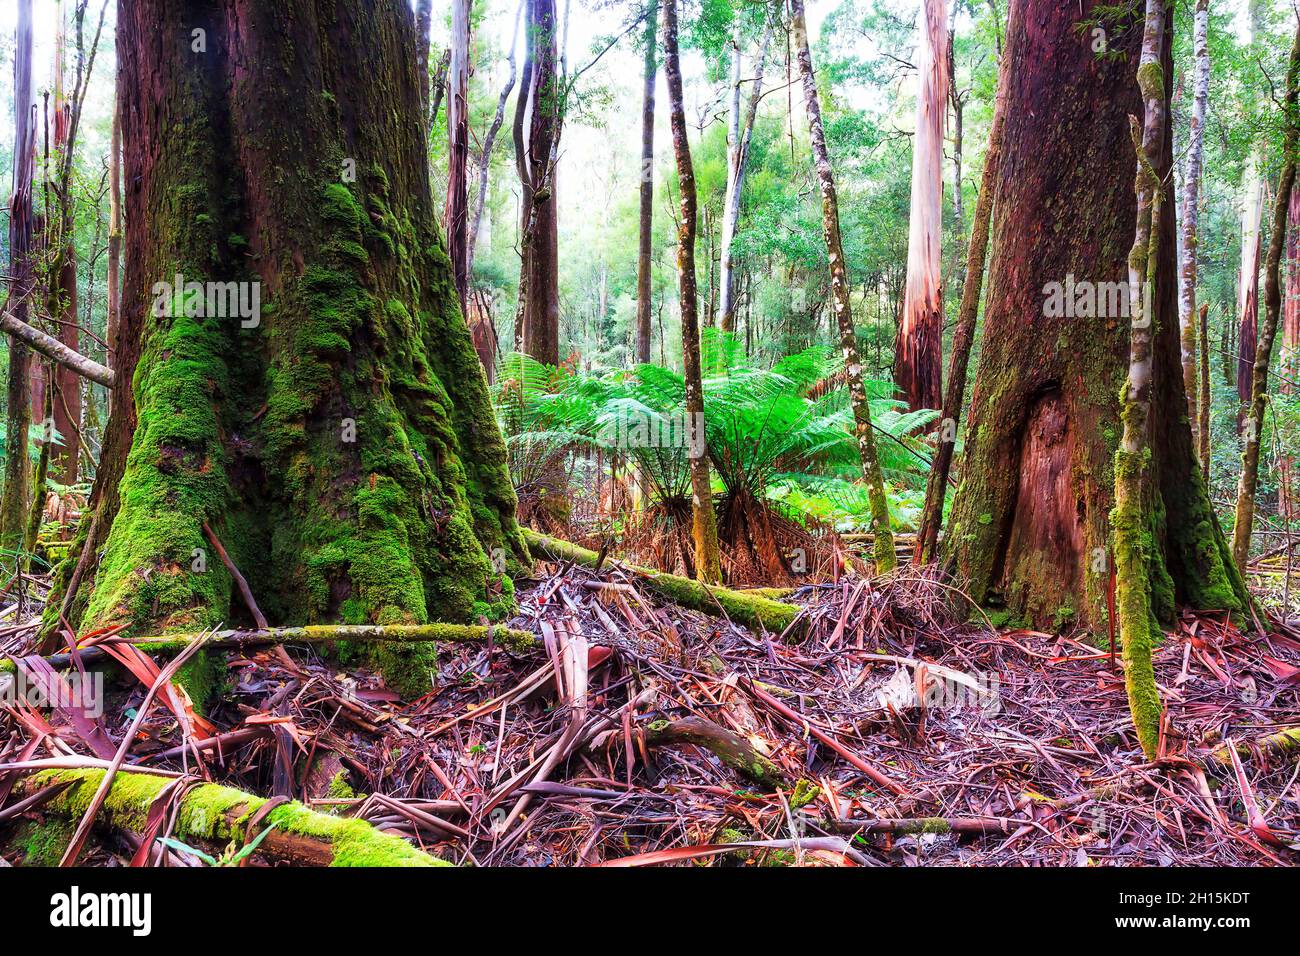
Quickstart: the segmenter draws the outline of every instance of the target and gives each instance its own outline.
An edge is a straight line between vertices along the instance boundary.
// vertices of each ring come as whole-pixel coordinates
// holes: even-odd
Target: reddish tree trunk
[[[1112,57],[1098,58],[1074,24],[1092,11],[1047,0],[1029,0],[1013,8],[1003,55],[1011,58],[1000,167],[994,204],[999,211],[993,241],[983,337],[971,408],[962,486],[954,503],[946,548],[976,602],[1003,605],[1015,616],[1045,628],[1075,619],[1104,630],[1107,620],[1105,594],[1109,573],[1109,517],[1114,491],[1112,456],[1120,433],[1119,394],[1126,377],[1129,350],[1127,310],[1094,309],[1102,314],[1049,317],[1049,292],[1082,281],[1127,286],[1127,257],[1135,235],[1134,156],[1128,117],[1145,113],[1134,78],[1139,36],[1111,32]],[[1195,464],[1181,372],[1177,316],[1173,195],[1162,204],[1152,363],[1156,383],[1150,423],[1155,552],[1151,564],[1153,604],[1159,617],[1168,619],[1177,599],[1198,607],[1241,609],[1246,596]],[[1172,136],[1166,134],[1160,166],[1168,191]]]
[[[655,109],[657,0],[648,0],[643,38],[643,98],[639,205],[637,286],[636,339],[635,350],[637,363],[649,363],[651,359],[652,264],[653,253],[652,242],[654,175],[654,155],[653,150]]]
[[[471,0],[452,0],[452,19],[451,54],[448,77],[448,185],[444,215],[447,237],[447,247],[454,281],[463,313],[467,310],[467,299],[469,286],[468,233],[468,164],[469,142],[468,91]]]

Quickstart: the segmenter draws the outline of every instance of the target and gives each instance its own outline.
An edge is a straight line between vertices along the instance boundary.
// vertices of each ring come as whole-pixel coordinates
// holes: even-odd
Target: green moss
[[[199,713],[204,714],[226,682],[226,662],[225,655],[218,652],[204,650],[197,653],[177,670],[172,681],[182,687]]]
[[[294,801],[271,810],[263,826],[274,826],[279,832],[311,836],[332,846],[332,866],[430,866],[447,864],[422,852],[400,838],[381,832],[362,820],[339,818],[317,813]],[[175,833],[181,840],[200,840],[220,843],[244,838],[246,822],[265,801],[232,788],[206,783],[188,791],[178,811]],[[171,778],[119,771],[100,812],[101,818],[112,825],[138,831],[144,828],[149,808]],[[84,815],[103,776],[103,770],[42,770],[23,785],[25,790],[69,780],[72,785],[44,806],[46,812],[78,820]]]
[[[356,797],[356,793],[347,780],[347,772],[341,769],[331,780],[327,790],[327,795],[333,799],[352,799]]]
[[[58,866],[74,834],[76,824],[70,819],[55,817],[41,822],[31,820],[23,821],[17,829],[13,843],[23,851],[22,866],[53,868]]]
[[[1153,758],[1157,750],[1162,710],[1151,656],[1160,636],[1159,624],[1153,619],[1149,569],[1152,544],[1150,516],[1139,504],[1123,497],[1111,512],[1116,569],[1116,607],[1125,668],[1125,680],[1130,709],[1141,747],[1148,758]],[[1136,480],[1146,468],[1145,457],[1121,451],[1117,452],[1115,461],[1117,488],[1127,483],[1141,485]]]

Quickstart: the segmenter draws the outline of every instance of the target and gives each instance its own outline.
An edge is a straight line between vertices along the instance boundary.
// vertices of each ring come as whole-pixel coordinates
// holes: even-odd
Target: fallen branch
[[[312,625],[245,630],[225,630],[216,632],[206,644],[207,649],[241,649],[284,644],[319,644],[339,641],[415,643],[487,641],[489,634],[494,643],[513,651],[521,651],[533,647],[534,639],[530,633],[506,628],[436,623],[420,625]],[[153,653],[166,654],[181,651],[201,635],[186,633],[146,638],[112,638],[102,643],[128,643]],[[107,656],[101,646],[96,646],[78,650],[82,662],[103,661]],[[71,664],[70,653],[60,653],[45,658],[53,667],[58,668]],[[0,660],[0,673],[12,672],[15,666],[8,660]]]
[[[692,716],[672,721],[655,721],[648,726],[645,732],[646,746],[659,746],[679,744],[692,744],[709,750],[725,764],[752,781],[765,787],[774,788],[784,782],[784,776],[778,767],[742,736],[702,717]]]
[[[763,629],[780,634],[785,632],[800,619],[801,609],[792,605],[718,586],[711,586],[680,576],[619,562],[619,566],[635,574],[659,597],[673,604],[714,616],[724,617],[755,630]],[[602,557],[595,552],[524,528],[523,533],[530,549],[553,561],[568,562],[595,570]]]
[[[840,833],[887,834],[903,835],[908,834],[1010,834],[1028,821],[999,817],[972,817],[968,818],[930,817],[915,818],[859,820],[849,819],[835,820],[821,825]]]
[[[115,374],[113,370],[77,352],[55,338],[18,319],[8,311],[0,312],[0,330],[8,333],[38,352],[82,377],[110,389],[115,387]]]
[[[272,828],[258,848],[259,854],[276,860],[301,865],[334,866],[440,866],[449,864],[421,851],[397,836],[383,833],[364,821],[318,813],[293,800],[274,809],[259,823],[260,829]],[[180,840],[222,844],[246,840],[249,821],[266,800],[238,790],[215,784],[203,784],[190,789],[181,797],[173,834]],[[99,824],[139,833],[145,829],[151,805],[172,780],[162,776],[123,771],[116,774],[100,812]],[[45,803],[40,811],[74,819],[83,815],[90,799],[103,782],[104,771],[99,769],[45,770],[26,778],[17,789],[25,798],[49,787],[63,786],[68,788]]]

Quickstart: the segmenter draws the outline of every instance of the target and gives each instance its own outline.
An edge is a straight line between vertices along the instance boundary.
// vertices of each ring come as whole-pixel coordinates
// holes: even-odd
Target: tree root
[[[783,634],[800,620],[801,609],[792,605],[718,586],[711,586],[680,576],[619,562],[619,566],[633,573],[660,598],[674,604],[717,617],[724,617],[750,628]],[[569,562],[594,570],[601,558],[597,553],[565,541],[542,535],[528,529],[522,529],[529,549],[552,561]]]
[[[250,834],[248,825],[265,800],[236,789],[214,784],[202,784],[187,790],[180,799],[173,836],[181,841],[208,844],[241,843],[268,828],[272,828],[258,848],[258,855],[280,862],[318,866],[370,866],[399,867],[452,865],[420,850],[399,837],[379,831],[365,821],[321,814],[293,801],[274,807]],[[120,771],[115,777],[98,818],[99,824],[139,833],[145,831],[151,806],[174,780],[165,776]],[[20,796],[32,796],[46,788],[63,785],[65,789],[44,804],[39,812],[77,819],[82,816],[105,774],[101,769],[43,770],[24,779],[16,789]]]

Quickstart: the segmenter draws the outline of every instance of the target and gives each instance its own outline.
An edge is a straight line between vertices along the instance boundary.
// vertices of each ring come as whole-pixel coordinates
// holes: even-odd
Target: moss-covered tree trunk
[[[1283,296],[1283,326],[1280,361],[1279,392],[1286,395],[1294,394],[1300,381],[1300,190],[1293,187],[1289,206],[1287,234],[1285,290]],[[1279,466],[1280,474],[1280,495],[1279,512],[1290,521],[1300,516],[1300,486],[1297,482],[1295,450],[1295,439],[1285,445]]]
[[[1005,607],[1014,617],[1044,628],[1076,621],[1104,630],[1107,624],[1106,595],[1111,564],[1109,513],[1113,504],[1112,462],[1120,434],[1120,396],[1128,365],[1127,257],[1135,234],[1134,157],[1127,117],[1143,113],[1135,76],[1140,32],[1102,21],[1110,56],[1094,54],[1095,32],[1075,25],[1097,17],[1102,8],[1029,0],[1013,7],[1004,55],[1011,58],[1001,161],[994,203],[999,212],[994,232],[984,326],[962,473],[945,549],[976,601]],[[1172,194],[1161,205],[1158,276],[1152,302],[1154,389],[1150,420],[1152,602],[1158,618],[1168,620],[1177,601],[1204,608],[1242,610],[1247,599],[1195,462],[1180,363]],[[1166,134],[1158,168],[1168,191],[1172,136]]]
[[[250,583],[257,602],[272,624],[463,621],[503,611],[512,590],[504,572],[528,554],[517,529],[503,446],[434,221],[426,165],[415,25],[407,5],[393,0],[122,0],[117,33],[126,212],[126,263],[117,351],[119,376],[95,494],[102,557],[71,605],[81,632],[124,621],[139,635],[246,622],[246,613],[201,527],[206,520]],[[408,693],[428,682],[423,651],[403,651],[386,661],[392,684]],[[185,283],[237,283],[241,296],[224,298],[166,288],[179,274]]]

